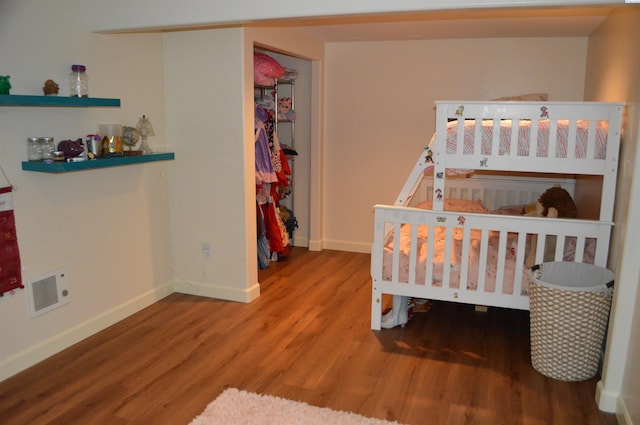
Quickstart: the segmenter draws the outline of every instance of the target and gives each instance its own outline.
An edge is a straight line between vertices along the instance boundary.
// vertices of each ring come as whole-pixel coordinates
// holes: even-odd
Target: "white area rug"
[[[361,416],[353,413],[331,410],[333,409],[315,407],[308,404],[267,395],[261,395],[230,388],[225,390],[222,394],[206,407],[204,412],[193,420],[189,425],[216,425],[220,424],[229,425],[328,425],[390,425],[399,423]]]

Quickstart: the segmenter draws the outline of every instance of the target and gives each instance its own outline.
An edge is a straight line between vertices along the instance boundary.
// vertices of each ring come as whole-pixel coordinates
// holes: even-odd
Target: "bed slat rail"
[[[547,261],[590,261],[597,265],[606,266],[610,234],[612,224],[598,221],[539,218],[422,210],[415,208],[375,205],[375,225],[371,269],[373,281],[372,328],[379,328],[381,316],[380,304],[383,293],[491,306],[528,309],[527,279],[523,272],[528,259],[532,265]],[[385,239],[384,228],[391,226],[394,235],[405,235],[387,242],[386,247],[381,243]],[[471,276],[471,263],[477,256],[476,275]],[[566,251],[575,246],[574,258],[568,260]],[[444,250],[436,248],[438,238],[444,240]],[[593,248],[588,257],[583,254],[587,245]],[[532,243],[535,247],[535,256],[527,253]],[[402,247],[406,243],[409,247],[409,259]],[[505,266],[509,256],[513,265],[510,269]],[[454,254],[453,244],[457,244],[460,255]],[[426,242],[420,241],[419,236],[427,233]],[[409,237],[409,242],[400,243],[403,237]],[[480,253],[471,255],[472,246]],[[497,263],[497,267],[490,272],[488,268]],[[421,251],[424,256],[423,261],[418,257]],[[441,255],[437,262],[434,255]]]
[[[430,146],[434,162],[434,175],[438,175],[434,190],[443,190],[447,169],[513,171],[578,174],[603,175],[606,181],[616,180],[622,115],[624,103],[583,102],[481,102],[465,101],[447,102],[437,101],[436,106],[436,134]],[[448,144],[448,121],[457,121],[457,135],[454,150]],[[612,200],[603,203],[600,217],[606,220],[612,220]],[[484,125],[492,128],[490,141],[483,142]],[[464,122],[472,122],[474,126],[470,135],[464,133]],[[519,127],[519,123],[530,123],[529,127]],[[539,130],[539,125],[543,126],[546,130]],[[441,209],[438,204],[433,209]],[[509,139],[501,141],[502,136]]]
[[[473,201],[481,201],[484,207],[490,210],[496,210],[501,207],[506,206],[521,205],[536,202],[540,195],[549,188],[558,185],[566,190],[573,197],[575,193],[576,182],[574,178],[563,177],[551,178],[527,178],[517,177],[503,178],[475,176],[470,178],[448,178],[444,193],[446,199],[463,199]],[[427,200],[433,200],[433,182],[425,179],[422,191]]]

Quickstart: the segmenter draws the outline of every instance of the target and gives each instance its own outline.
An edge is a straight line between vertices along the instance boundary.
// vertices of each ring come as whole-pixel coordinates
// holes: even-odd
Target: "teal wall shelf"
[[[86,170],[144,163],[150,162],[174,160],[176,155],[172,152],[155,153],[144,155],[137,155],[118,157],[112,157],[100,158],[93,160],[89,160],[78,162],[55,162],[51,163],[22,161],[22,169],[26,171],[30,171],[48,173],[63,173]]]
[[[0,106],[32,106],[55,107],[120,107],[120,99],[108,98],[82,98],[76,97],[54,96],[20,95],[0,95]]]

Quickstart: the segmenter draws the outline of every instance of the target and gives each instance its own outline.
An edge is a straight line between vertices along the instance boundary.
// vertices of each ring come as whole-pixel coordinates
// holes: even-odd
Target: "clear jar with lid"
[[[34,162],[35,161],[42,161],[43,146],[40,138],[36,137],[29,137],[27,140],[27,153],[28,161]]]
[[[86,72],[86,67],[83,65],[74,64],[71,68],[72,70],[69,77],[70,85],[70,97],[88,97],[88,76]]]
[[[51,160],[52,158],[52,154],[56,149],[55,143],[53,137],[42,137],[44,138],[39,138],[41,139],[42,147],[42,159],[46,161],[47,160]]]

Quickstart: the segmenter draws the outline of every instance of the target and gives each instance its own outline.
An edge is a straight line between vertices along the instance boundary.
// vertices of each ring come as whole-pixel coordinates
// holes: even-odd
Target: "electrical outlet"
[[[209,242],[203,242],[202,245],[202,251],[203,257],[209,259],[211,256],[211,243]]]

